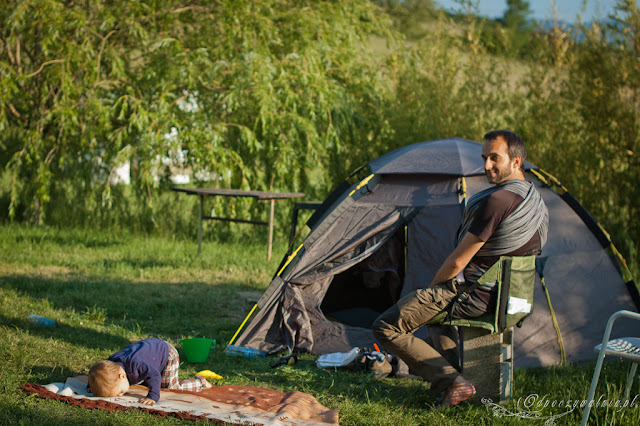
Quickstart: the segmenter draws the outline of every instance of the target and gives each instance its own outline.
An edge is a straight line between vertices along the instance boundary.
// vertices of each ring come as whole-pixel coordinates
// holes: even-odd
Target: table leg
[[[200,195],[199,219],[198,236],[198,256],[201,252],[202,246],[203,222],[203,211],[204,195]]]
[[[268,252],[268,261],[270,261],[272,256],[272,248],[273,232],[274,212],[274,208],[275,200],[270,200],[270,206],[269,227],[269,231]]]
[[[293,241],[294,241],[297,224],[298,211],[300,210],[298,208],[295,204],[294,206],[292,218],[290,234],[289,243],[287,251],[287,256],[291,254]]]

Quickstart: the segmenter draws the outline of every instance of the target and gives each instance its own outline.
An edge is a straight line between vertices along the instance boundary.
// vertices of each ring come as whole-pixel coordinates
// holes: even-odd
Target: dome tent
[[[354,346],[371,346],[374,341],[370,327],[376,317],[403,296],[428,284],[453,247],[455,234],[460,223],[465,199],[489,186],[485,177],[480,143],[458,138],[451,138],[405,146],[373,160],[353,174],[328,196],[306,224],[311,231],[296,251],[284,258],[271,283],[257,304],[260,310],[234,344],[267,352],[304,351],[316,354],[347,351]],[[514,333],[514,361],[517,367],[546,366],[560,363],[562,359],[553,319],[557,319],[568,361],[577,362],[593,359],[593,347],[600,342],[607,320],[612,313],[621,309],[636,310],[640,304],[638,293],[624,262],[606,234],[586,211],[556,179],[527,162],[525,176],[541,193],[550,213],[549,237],[542,253],[544,283],[537,277],[533,312]],[[633,335],[633,322],[616,324],[616,333]],[[544,288],[549,291],[550,308]]]

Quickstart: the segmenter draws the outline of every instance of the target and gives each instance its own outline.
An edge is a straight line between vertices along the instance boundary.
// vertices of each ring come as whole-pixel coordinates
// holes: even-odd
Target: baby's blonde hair
[[[102,360],[92,366],[89,373],[89,385],[94,396],[101,397],[109,397],[116,396],[114,393],[119,382],[120,365],[114,362],[107,360]]]

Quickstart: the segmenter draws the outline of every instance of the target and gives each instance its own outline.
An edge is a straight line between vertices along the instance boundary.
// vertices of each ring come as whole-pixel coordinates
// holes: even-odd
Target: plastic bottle
[[[225,352],[226,356],[242,356],[252,358],[258,357],[262,357],[266,356],[266,353],[252,348],[248,348],[231,345],[227,345]]]
[[[52,328],[56,328],[57,326],[56,322],[54,320],[34,314],[31,314],[29,317],[30,322],[36,325]]]

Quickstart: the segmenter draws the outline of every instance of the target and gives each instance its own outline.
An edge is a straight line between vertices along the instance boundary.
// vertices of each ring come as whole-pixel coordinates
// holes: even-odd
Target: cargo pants
[[[430,322],[438,314],[445,310],[459,291],[469,286],[464,284],[460,285],[455,279],[435,285],[431,288],[419,289],[403,297],[393,306],[379,316],[374,323],[372,328],[374,336],[385,348],[404,361],[414,373],[431,383],[431,389],[435,394],[439,394],[449,387],[460,373],[460,358],[458,333],[456,327],[439,324],[429,324],[429,331],[433,347],[424,340],[413,335],[416,330]]]

